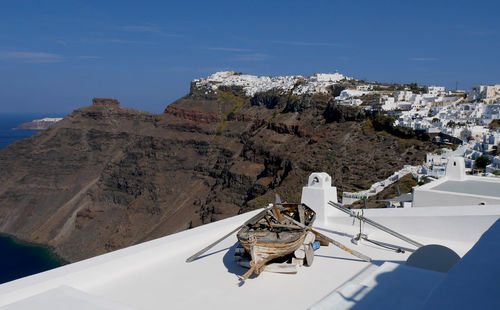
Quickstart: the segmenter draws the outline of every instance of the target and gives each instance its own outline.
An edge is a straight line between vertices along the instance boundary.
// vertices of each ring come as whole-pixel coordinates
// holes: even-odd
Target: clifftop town
[[[327,93],[331,87],[337,84],[341,81],[348,81],[353,79],[338,73],[328,74],[315,74],[309,77],[304,77],[299,75],[295,76],[279,76],[275,77],[263,76],[257,76],[241,74],[229,71],[215,73],[206,78],[197,79],[192,82],[197,89],[207,92],[213,92],[224,86],[232,86],[241,87],[246,95],[251,97],[258,93],[273,90],[284,92],[291,92],[292,94],[299,95],[321,93]]]

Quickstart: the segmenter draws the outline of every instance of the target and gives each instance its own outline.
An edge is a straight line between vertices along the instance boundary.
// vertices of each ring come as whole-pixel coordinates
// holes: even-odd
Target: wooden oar
[[[309,230],[315,234],[315,235],[319,236],[324,239],[343,250],[365,261],[370,262],[371,262],[371,258],[367,256],[349,248],[339,242],[334,240],[303,224],[286,215],[283,215],[284,217],[296,225]]]
[[[268,210],[272,208],[270,207],[265,207],[264,210],[248,220],[244,223],[227,234],[196,253],[185,260],[189,263],[193,261],[219,243],[234,233],[242,228],[247,225],[252,225],[254,224],[266,215]]]

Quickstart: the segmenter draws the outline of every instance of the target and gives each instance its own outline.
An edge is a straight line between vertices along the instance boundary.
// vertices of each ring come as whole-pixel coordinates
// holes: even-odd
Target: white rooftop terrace
[[[447,164],[445,176],[437,180],[413,189],[413,207],[426,207],[475,205],[479,207],[492,204],[500,204],[500,179],[498,178],[467,175],[465,169],[465,159],[462,157],[450,157]]]
[[[28,277],[0,285],[0,308],[9,309],[177,309],[191,308],[285,309],[323,308],[347,309],[357,306],[361,309],[371,309],[383,302],[392,304],[392,308],[419,309],[424,300],[418,296],[429,296],[430,290],[446,279],[446,274],[403,265],[414,247],[384,232],[362,225],[363,232],[371,239],[382,243],[401,247],[406,253],[399,253],[364,241],[356,245],[349,242],[359,231],[359,221],[353,222],[352,218],[328,205],[329,200],[336,200],[336,189],[330,185],[326,174],[313,174],[303,191],[302,201],[315,209],[318,216],[315,229],[355,250],[373,258],[371,263],[363,261],[332,245],[317,249],[312,267],[300,267],[297,274],[278,274],[265,272],[241,284],[238,278],[247,271],[235,263],[233,258],[236,241],[236,235],[229,237],[192,263],[185,263],[186,258],[240,225],[259,211],[251,212],[137,245]],[[500,205],[488,206],[479,209],[475,206],[452,207],[389,209],[374,209],[364,210],[364,215],[423,244],[439,244],[447,246],[462,256],[474,245],[481,236],[500,216]],[[390,278],[392,285],[398,287],[397,295],[384,291],[384,278]],[[386,296],[386,302],[377,298],[379,304],[368,303],[370,298],[362,296],[379,296]],[[498,290],[498,282],[488,284]],[[400,286],[394,279],[404,280]],[[320,182],[311,182],[316,175]]]

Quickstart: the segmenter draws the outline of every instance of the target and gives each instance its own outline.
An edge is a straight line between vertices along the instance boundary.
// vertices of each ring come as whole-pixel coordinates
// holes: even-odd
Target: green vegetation
[[[370,132],[374,130],[372,121],[369,119],[366,120],[366,121],[362,123],[362,129],[364,133],[366,133]]]
[[[427,92],[427,87],[425,86],[420,86],[416,83],[404,84],[395,84],[397,83],[388,84],[375,82],[375,85],[373,86],[373,90],[378,91],[401,91],[407,89],[408,89],[415,93],[423,93]]]
[[[447,123],[448,128],[449,127],[453,127],[451,128],[459,126],[460,127],[464,127],[466,124],[462,122],[457,123],[451,120]]]
[[[220,87],[217,91],[218,97],[220,100],[229,101],[235,102],[235,103],[243,105],[244,103],[248,101],[248,99],[244,94],[242,89],[240,88],[235,87],[231,88],[225,87]]]
[[[376,102],[379,102],[380,94],[376,94],[371,93],[356,97],[356,99],[359,99],[363,101],[363,106],[367,105],[371,105]]]
[[[496,176],[500,175],[500,172],[497,170],[493,170],[492,173],[493,174]]]
[[[408,87],[412,92],[417,93],[425,93],[427,91],[427,87],[425,86],[418,86],[418,84],[416,83],[412,83],[408,84]]]
[[[369,119],[362,123],[362,129],[365,134],[374,133],[379,136],[383,136],[395,138],[398,142],[398,147],[400,152],[403,152],[409,148],[414,147],[418,148],[422,147],[424,142],[430,140],[430,136],[424,132],[416,132],[410,129],[392,125],[394,120],[392,118],[385,115],[380,114]]]
[[[454,151],[457,149],[457,145],[453,144],[454,145],[441,144],[440,147],[443,148],[450,149]]]
[[[248,98],[239,94],[237,89],[220,90],[220,88],[217,92],[220,100],[229,101],[234,103],[230,111],[225,114],[222,118],[221,121],[217,127],[216,131],[216,135],[219,136],[221,135],[223,130],[229,121],[235,120],[238,111],[244,104],[248,102]]]
[[[265,122],[264,124],[257,129],[255,130],[254,135],[258,134],[258,133],[269,125],[269,122]]]
[[[294,190],[288,189],[284,190],[281,190],[281,192],[279,192],[281,198],[283,202],[295,203],[299,203],[301,199],[301,189]]]
[[[373,88],[374,91],[395,91],[404,90],[404,88],[402,85],[398,84],[381,84],[379,85],[375,85]]]
[[[257,197],[253,200],[257,206],[262,207],[266,206],[270,203],[272,203],[272,199],[270,197],[260,196],[261,197]]]
[[[418,183],[419,186],[421,186],[428,183],[432,181],[432,179],[426,176],[423,176],[421,180]]]
[[[254,135],[258,134],[263,129],[268,127],[272,120],[276,119],[283,109],[281,110],[275,109],[273,112],[272,116],[265,121],[264,124],[255,130]]]
[[[296,203],[300,202],[301,196],[301,190],[299,189],[282,189],[276,192],[280,195],[282,202]],[[254,198],[253,201],[257,206],[262,207],[266,206],[269,204],[274,202],[274,196],[273,192],[268,192],[267,194]]]
[[[412,190],[412,188],[418,185],[417,181],[413,178],[412,174],[407,174],[397,181],[386,188],[375,196],[368,197],[368,199],[366,199],[368,208],[384,208],[387,202],[379,200],[385,200],[397,197],[401,194],[410,193]],[[362,208],[364,205],[364,200],[360,200],[352,204],[352,208]]]
[[[487,165],[491,162],[490,158],[486,156],[479,156],[475,161],[476,167],[479,169],[485,169]]]

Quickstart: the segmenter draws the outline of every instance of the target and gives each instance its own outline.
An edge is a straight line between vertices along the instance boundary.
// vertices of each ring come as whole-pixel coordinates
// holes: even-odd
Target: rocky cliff
[[[249,98],[239,87],[222,87],[210,93],[193,87],[190,94],[169,105],[162,114],[151,114],[121,107],[115,104],[97,104],[76,110],[48,130],[0,150],[0,231],[28,240],[52,246],[66,260],[75,261],[214,221],[259,207],[271,201],[273,192],[279,192],[285,201],[299,201],[301,189],[312,171],[324,171],[330,174],[339,192],[368,188],[371,183],[385,178],[406,164],[417,164],[423,161],[425,153],[432,146],[421,141],[398,138],[384,131],[376,131],[369,120],[359,109],[335,105],[330,94],[299,95],[276,91],[259,92]]]

